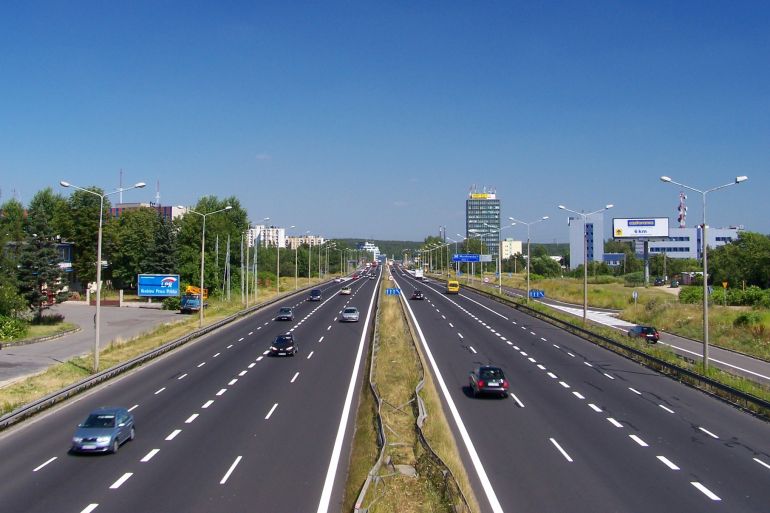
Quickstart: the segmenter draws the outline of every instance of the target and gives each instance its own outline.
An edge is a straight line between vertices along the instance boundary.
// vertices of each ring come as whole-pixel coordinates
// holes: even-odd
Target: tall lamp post
[[[211,215],[232,209],[232,205],[228,205],[225,207],[218,210],[206,213],[201,213],[189,208],[187,212],[193,213],[202,217],[201,257],[200,280],[200,298],[199,321],[199,327],[202,327],[204,315],[204,276],[205,246],[205,240],[206,218]]]
[[[311,259],[312,253],[312,245],[309,237],[310,231],[306,231],[306,235],[308,242],[308,285],[310,285],[311,281],[311,265],[312,257]]]
[[[530,246],[530,231],[531,225],[547,220],[550,216],[544,216],[539,219],[529,222],[525,222],[509,216],[509,220],[522,224],[527,225],[527,291],[526,302],[529,302],[530,297],[530,263],[531,259]]]
[[[139,182],[132,186],[127,188],[120,188],[114,191],[104,194],[100,194],[92,190],[86,189],[72,184],[66,181],[60,181],[61,186],[67,188],[71,187],[78,190],[100,197],[99,218],[97,248],[96,275],[96,301],[95,324],[94,354],[93,365],[93,373],[98,372],[99,364],[100,321],[100,316],[101,296],[100,292],[101,288],[102,248],[103,212],[104,199],[108,196],[115,194],[121,193],[128,190],[145,187],[145,182]]]
[[[700,190],[684,184],[674,181],[669,176],[661,176],[660,180],[667,183],[671,183],[701,194],[702,198],[702,235],[703,275],[703,358],[704,372],[708,371],[709,357],[709,337],[708,314],[708,268],[707,245],[706,230],[707,232],[706,217],[706,197],[708,193],[741,183],[749,179],[747,176],[737,176],[734,181],[720,186],[705,190]]]
[[[258,262],[259,246],[261,245],[262,235],[262,230],[260,230],[259,241],[255,239],[254,264],[255,262],[254,276],[255,304],[258,298]],[[262,219],[262,223],[263,222],[269,221],[271,217],[266,217]],[[248,270],[247,272],[247,279],[248,277]]]
[[[447,237],[447,239],[453,242],[454,242],[455,248],[454,254],[457,254],[458,250],[457,248],[458,240],[452,239],[451,237]],[[449,259],[448,255],[449,251],[449,247],[447,245],[447,267],[449,270]],[[456,277],[457,273],[459,262],[456,262],[455,269],[455,275]]]
[[[600,213],[613,207],[615,205],[609,204],[603,208],[587,214],[582,212],[578,212],[567,208],[563,205],[559,205],[558,208],[575,214],[581,216],[584,226],[583,232],[584,237],[583,251],[584,281],[583,286],[584,290],[583,313],[583,324],[587,323],[587,302],[588,298],[587,279],[587,218],[593,215]]]

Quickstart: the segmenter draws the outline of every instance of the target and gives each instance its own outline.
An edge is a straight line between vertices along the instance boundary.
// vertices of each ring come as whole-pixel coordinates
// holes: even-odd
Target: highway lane
[[[750,416],[542,322],[464,290],[462,296],[444,296],[438,286],[396,276],[408,296],[414,285],[428,292],[428,301],[409,301],[422,326],[426,339],[496,494],[504,511],[595,511],[599,504],[603,511],[634,511],[644,509],[703,511],[728,506],[731,511],[762,511],[769,497],[766,490],[770,473],[766,424]],[[516,401],[474,400],[464,390],[469,369],[481,363],[494,363],[506,369]],[[485,496],[479,479],[475,480],[479,497]]]
[[[297,305],[295,322],[275,322],[271,319],[280,304],[256,314],[165,357],[2,436],[0,440],[0,493],[4,511],[139,511],[209,511],[223,508],[229,511],[249,511],[259,504],[266,511],[310,511],[318,508],[332,452],[339,431],[340,417],[365,322],[344,325],[334,321],[345,302],[358,307],[365,314],[371,302],[375,280],[353,281],[354,296],[336,296],[340,285],[331,283],[322,303],[305,302],[304,297],[284,302]],[[73,428],[91,409],[104,404],[135,406],[137,439],[124,445],[116,456],[74,456],[66,454]],[[292,328],[302,344],[295,358],[269,358],[263,354],[275,335]],[[332,512],[342,499],[340,483],[345,480],[336,473],[330,500]],[[347,451],[350,429],[346,430],[344,455]]]

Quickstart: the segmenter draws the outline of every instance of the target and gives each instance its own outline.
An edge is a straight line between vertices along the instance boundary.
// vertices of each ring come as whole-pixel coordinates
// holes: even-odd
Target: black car
[[[322,299],[322,294],[320,289],[314,289],[310,291],[309,301],[321,301]]]
[[[278,336],[270,347],[270,356],[294,356],[298,351],[297,343],[292,333],[287,333]]]
[[[482,394],[494,394],[504,398],[508,395],[509,384],[501,368],[490,366],[480,366],[469,374],[469,384],[472,394],[476,397]]]
[[[665,285],[665,280],[662,278],[659,277],[654,280],[654,286],[661,286]]]
[[[650,326],[633,326],[628,332],[628,337],[634,337],[645,338],[648,342],[655,343],[659,342],[659,334],[658,330],[654,327]]]
[[[424,299],[424,295],[422,291],[418,290],[415,290],[412,295],[411,298],[411,299],[416,300],[422,300]]]
[[[276,321],[292,321],[294,318],[294,313],[292,307],[281,307],[278,312],[277,316],[275,318]]]

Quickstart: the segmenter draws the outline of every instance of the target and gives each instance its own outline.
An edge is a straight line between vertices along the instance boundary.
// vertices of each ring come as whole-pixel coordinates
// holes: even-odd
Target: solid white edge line
[[[759,377],[766,380],[770,380],[770,376],[767,376],[729,363],[718,359],[713,358],[709,358],[710,361],[721,364],[746,373]],[[659,343],[679,350],[686,353],[691,354],[697,357],[702,357],[701,353],[692,351],[688,349],[678,346],[674,344],[667,343],[660,341]]]
[[[554,438],[550,438],[551,443],[552,443],[568,462],[573,462],[573,460],[567,453],[558,443]]]
[[[691,482],[692,485],[713,501],[721,501],[721,498],[716,495],[703,485],[698,482]]]
[[[117,489],[129,479],[133,474],[134,473],[125,473],[108,488],[113,489]]]
[[[140,461],[140,462],[145,463],[150,461],[160,450],[160,449],[155,448],[148,452]]]
[[[465,445],[472,463],[475,469],[487,498],[494,513],[503,513],[503,510],[479,457],[474,445],[460,415],[455,403],[450,394],[446,384],[429,347],[419,324],[409,304],[402,296],[401,298],[403,303],[406,307],[413,321],[422,346],[434,372],[434,376],[441,390],[445,400],[454,420],[461,437]],[[474,302],[471,298],[466,298]]]
[[[343,444],[355,390],[368,330],[368,326],[371,320],[374,302],[380,287],[380,282],[378,281],[372,293],[366,319],[362,330],[354,366],[348,387],[338,429],[321,495],[316,513],[327,513],[329,508],[336,475],[341,456]]]
[[[50,463],[57,459],[57,457],[55,456],[49,459],[34,469],[33,468],[33,472],[36,472],[40,470],[46,466]]]
[[[520,408],[524,408],[524,404],[519,400],[515,394],[511,393],[508,394],[514,399],[514,400],[518,405]]]
[[[238,456],[220,481],[220,484],[225,484],[234,470],[241,460],[243,456]]]
[[[753,458],[754,461],[767,468],[768,469],[770,469],[770,464],[766,463],[763,461],[757,458]]]
[[[680,470],[680,468],[664,456],[658,454],[657,459],[659,460],[663,463],[670,469],[676,471]]]

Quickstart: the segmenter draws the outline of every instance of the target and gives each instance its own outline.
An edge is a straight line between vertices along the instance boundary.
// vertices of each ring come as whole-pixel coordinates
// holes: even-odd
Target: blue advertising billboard
[[[140,274],[138,277],[138,295],[141,297],[167,297],[180,295],[180,288],[179,275],[163,274]]]

